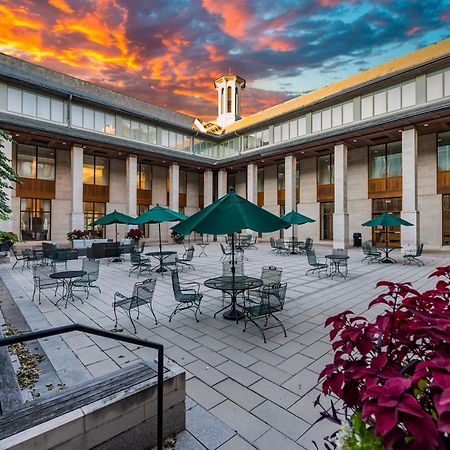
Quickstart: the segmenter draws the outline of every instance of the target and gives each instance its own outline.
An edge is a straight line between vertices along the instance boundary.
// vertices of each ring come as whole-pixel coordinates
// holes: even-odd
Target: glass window
[[[149,141],[148,131],[148,127],[146,124],[140,123],[139,126],[140,130],[140,134],[142,142],[144,142],[148,143]]]
[[[152,190],[152,168],[150,165],[146,164],[138,164],[138,189],[145,190]]]
[[[115,116],[111,114],[105,114],[105,133],[115,135],[116,131],[116,129]]]
[[[37,170],[37,178],[45,180],[55,180],[55,152],[53,149],[38,147]]]
[[[333,220],[334,206],[334,202],[329,202],[325,203],[320,203],[320,240],[333,240]]]
[[[285,189],[285,165],[284,163],[282,164],[278,164],[277,167],[277,188],[278,190],[282,190]]]
[[[387,145],[387,177],[396,177],[402,175],[402,145],[401,140],[397,142],[389,143]]]
[[[42,119],[49,120],[50,120],[50,99],[46,97],[41,96],[37,96],[37,116]]]
[[[20,198],[20,223],[22,239],[23,241],[32,240],[46,240],[50,239],[51,213],[51,200],[45,199],[40,199]]]
[[[106,214],[106,203],[83,202],[84,210],[84,224],[85,230],[90,230],[91,234],[93,238],[104,238],[105,227],[100,225],[93,226],[95,227],[90,226],[91,223]]]
[[[402,176],[402,145],[401,141],[395,142],[369,147],[369,178],[371,179]]]
[[[386,113],[387,109],[387,98],[386,91],[381,91],[383,92],[376,93],[374,96],[374,114],[377,115]]]
[[[312,130],[313,132],[317,132],[321,130],[322,129],[321,118],[321,113],[319,112],[315,112],[317,113],[313,113],[312,118]]]
[[[305,135],[306,133],[306,117],[302,117],[298,119],[298,135],[301,136]]]
[[[323,185],[330,184],[334,184],[334,155],[326,155],[318,157],[318,184]]]
[[[146,224],[142,224],[138,225],[138,227],[143,234],[143,238],[148,238],[150,235],[150,225],[151,224],[147,223]],[[144,205],[138,204],[137,207],[137,211],[138,215],[141,215],[146,212],[150,209],[150,205]]]
[[[332,126],[334,127],[342,125],[342,106],[337,106],[332,109]]]
[[[63,102],[58,100],[52,99],[51,100],[51,120],[56,122],[63,123],[64,119],[63,106]]]
[[[94,113],[93,109],[83,108],[83,128],[93,130],[94,128]]]
[[[414,81],[413,82],[402,85],[402,108],[413,106],[416,104],[416,85]]]
[[[396,87],[392,88],[387,91],[387,108],[389,112],[397,110],[401,108],[401,90],[400,85]]]
[[[169,146],[169,134],[168,130],[161,129],[161,145],[167,147]]]
[[[331,128],[332,121],[331,116],[331,109],[327,109],[327,110],[322,111],[322,128],[323,130]]]
[[[282,131],[281,129],[282,139],[283,141],[288,140],[289,140],[289,124],[288,122],[281,124]]]
[[[149,143],[154,144],[156,144],[156,127],[149,126]]]
[[[257,181],[257,192],[264,192],[264,168],[262,167],[260,168],[258,168]]]
[[[94,122],[95,130],[101,132],[105,132],[105,115],[104,113],[99,111],[95,111],[94,114]]]
[[[297,137],[298,135],[298,121],[296,120],[294,120],[289,122],[289,134],[291,139]]]
[[[140,126],[139,122],[131,120],[131,139],[139,141],[141,140],[140,130]]]
[[[30,178],[36,178],[36,166],[37,162],[36,147],[22,144],[18,144],[17,149],[17,172],[19,177]]]
[[[427,101],[435,100],[443,97],[443,73],[436,73],[438,74],[428,75],[427,78],[426,86],[427,94]]]
[[[344,124],[351,123],[353,120],[353,102],[349,102],[343,105],[343,122]]]
[[[373,96],[370,96],[362,98],[361,103],[361,115],[362,119],[368,118],[373,116]]]
[[[121,121],[121,136],[125,138],[129,139],[131,134],[130,135],[131,125],[130,121],[131,120],[122,118]]]
[[[444,74],[444,96],[449,96],[450,94],[450,70],[446,70]]]
[[[179,173],[179,193],[186,194],[187,192],[187,172],[183,170],[180,170]]]
[[[447,132],[438,134],[438,149],[437,147],[438,155],[438,171],[441,172],[450,171],[450,132]]]
[[[95,157],[90,155],[84,155],[83,158],[83,183],[86,184],[95,184],[95,178],[94,174],[95,172]]]
[[[450,194],[447,194],[442,196],[443,202],[442,221],[443,220],[442,228],[443,240],[443,245],[448,246],[450,245]]]
[[[369,147],[369,178],[373,179],[386,178],[386,164],[385,145],[376,145],[378,146]]]
[[[267,128],[262,131],[262,144],[264,145],[268,145],[269,143],[269,129]]]
[[[169,133],[169,145],[167,145],[171,148],[175,148],[176,146],[176,133],[171,131]]]
[[[78,127],[82,127],[83,125],[83,108],[79,106],[73,105],[72,104],[71,111],[71,122],[72,126]]]
[[[282,138],[281,131],[281,125],[278,125],[274,127],[274,143],[276,143],[281,142]]]
[[[401,239],[401,226],[396,227],[377,227],[372,229],[372,240],[375,246],[380,245],[384,245],[399,246]],[[392,213],[397,216],[400,216],[402,208],[402,198],[388,198],[384,199],[372,199],[372,219],[381,214],[386,211]]]
[[[21,113],[22,111],[22,91],[14,88],[8,87],[7,92],[7,110],[12,112]]]
[[[106,186],[109,184],[109,159],[107,158],[100,157],[88,155],[84,155],[83,160],[83,184],[92,184]]]
[[[23,114],[31,116],[36,116],[37,103],[37,99],[35,95],[31,93],[24,91],[22,101],[23,99]]]

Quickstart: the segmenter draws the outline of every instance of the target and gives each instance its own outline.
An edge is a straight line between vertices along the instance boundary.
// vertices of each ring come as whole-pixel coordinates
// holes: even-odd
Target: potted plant
[[[127,235],[126,235],[128,239],[131,239],[137,243],[143,236],[143,234],[141,230],[137,228],[133,228],[128,231]]]
[[[16,234],[11,232],[1,231],[0,234],[0,252],[5,252],[10,250],[10,248],[15,244],[13,243],[19,242],[19,238]]]
[[[184,235],[178,233],[174,231],[172,231],[170,236],[174,241],[175,243],[179,244],[183,243],[184,239]]]
[[[88,239],[89,235],[88,231],[86,231],[75,229],[68,233],[67,234],[67,239],[70,241],[84,239]]]
[[[369,304],[369,309],[385,306],[385,310],[370,320],[362,316],[355,316],[349,309],[326,320],[326,326],[331,326],[330,338],[333,342],[334,361],[327,365],[320,376],[323,381],[322,388],[326,395],[333,394],[342,400],[348,413],[337,411],[332,403],[331,413],[322,407],[321,418],[328,418],[341,425],[341,429],[333,439],[327,441],[327,448],[356,449],[425,450],[450,449],[450,267],[439,267],[429,277],[444,277],[436,282],[435,288],[422,293],[416,290],[408,283],[380,282],[376,285],[387,289]]]

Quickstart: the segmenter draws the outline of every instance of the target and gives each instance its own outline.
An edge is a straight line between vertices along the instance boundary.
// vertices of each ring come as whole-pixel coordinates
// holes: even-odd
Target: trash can
[[[353,233],[353,246],[356,247],[361,247],[362,243],[362,234],[360,233]]]

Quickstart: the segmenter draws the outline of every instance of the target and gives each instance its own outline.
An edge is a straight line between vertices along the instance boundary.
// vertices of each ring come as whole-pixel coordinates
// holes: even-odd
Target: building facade
[[[384,244],[385,232],[362,227],[361,223],[386,210],[400,215],[416,226],[390,230],[389,243],[407,248],[423,242],[427,249],[450,249],[450,38],[245,118],[240,119],[241,93],[246,81],[232,74],[219,78],[214,85],[218,93],[218,119],[216,124],[201,121],[0,53],[0,128],[9,132],[14,140],[5,149],[20,177],[10,194],[12,218],[1,225],[2,229],[15,232],[24,240],[65,241],[67,232],[76,229],[87,229],[92,220],[116,209],[136,216],[158,203],[189,215],[209,204],[233,186],[238,194],[278,215],[294,209],[315,219],[316,223],[303,225],[295,230],[300,237],[310,236],[317,242],[328,242],[336,247],[347,247],[355,231],[377,244]],[[90,230],[94,235],[112,237],[113,230],[99,228]],[[147,225],[142,228],[147,238],[156,238],[157,229]]]

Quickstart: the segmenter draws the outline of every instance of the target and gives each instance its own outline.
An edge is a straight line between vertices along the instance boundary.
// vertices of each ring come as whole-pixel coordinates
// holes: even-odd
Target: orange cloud
[[[287,39],[280,38],[276,38],[262,35],[258,39],[256,43],[253,47],[256,51],[265,48],[270,48],[273,50],[283,52],[291,51],[295,49],[295,43]]]
[[[48,3],[52,6],[58,9],[63,12],[70,14],[72,14],[74,11],[66,2],[65,0],[48,0]]]
[[[225,56],[217,47],[212,44],[206,44],[202,47],[204,47],[208,54],[210,60],[214,62],[217,62],[225,60]]]

